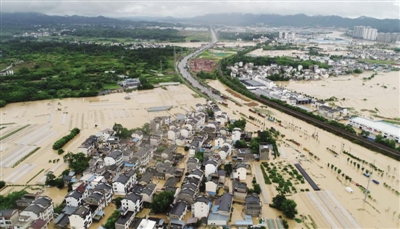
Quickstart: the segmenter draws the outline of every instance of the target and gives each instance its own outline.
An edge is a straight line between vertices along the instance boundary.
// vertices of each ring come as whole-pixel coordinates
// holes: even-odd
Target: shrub
[[[61,148],[59,149],[58,149],[57,153],[60,155],[64,153],[65,151]]]
[[[70,134],[63,137],[55,142],[52,147],[54,151],[55,150],[59,150],[60,149],[71,140],[78,134],[80,133],[80,130],[78,128],[74,128],[70,133]]]

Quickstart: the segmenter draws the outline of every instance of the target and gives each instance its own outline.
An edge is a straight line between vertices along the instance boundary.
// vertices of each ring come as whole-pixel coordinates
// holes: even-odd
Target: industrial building
[[[400,127],[381,121],[375,121],[360,117],[356,117],[349,120],[349,124],[354,127],[358,128],[362,130],[367,131],[374,135],[381,135],[385,138],[396,140],[397,143],[400,143]]]

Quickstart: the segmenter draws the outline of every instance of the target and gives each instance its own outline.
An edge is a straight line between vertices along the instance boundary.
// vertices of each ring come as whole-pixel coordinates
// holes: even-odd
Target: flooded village
[[[153,41],[140,40],[130,43],[123,39],[96,43],[107,46],[124,46],[127,52],[134,50],[144,52],[148,49],[161,49],[174,45],[173,67],[168,70],[179,82],[150,83],[144,90],[138,90],[147,79],[138,73],[134,78],[124,67],[124,74],[117,74],[113,68],[102,72],[117,82],[108,89],[101,87],[98,97],[68,98],[12,103],[0,108],[0,180],[5,184],[0,189],[1,197],[19,192],[23,194],[15,200],[15,208],[0,209],[0,228],[71,229],[127,229],[131,228],[150,229],[199,229],[252,228],[266,229],[309,228],[400,228],[400,163],[397,159],[371,150],[344,137],[339,136],[266,105],[258,98],[265,98],[322,119],[328,123],[353,130],[352,134],[374,141],[379,138],[389,141],[397,148],[400,142],[400,52],[343,37],[346,31],[315,28],[303,32],[298,29],[261,26],[262,30],[276,35],[218,41],[212,28],[199,27],[178,30],[205,32],[211,31],[212,41],[187,38],[187,42]],[[175,63],[175,46],[199,49]],[[230,30],[237,37],[244,31],[259,29],[252,26],[232,28],[228,26],[217,29],[219,35]],[[226,76],[220,75],[222,62],[232,56],[245,59],[229,63],[223,71],[230,71]],[[40,28],[41,33],[31,32],[25,36],[49,37],[51,33]],[[241,90],[237,90],[224,84],[224,77],[239,85]],[[164,77],[163,71],[149,70],[148,76]],[[74,44],[93,43],[85,39],[67,41]],[[3,76],[11,77],[15,74],[7,68]],[[248,59],[263,58],[258,65]],[[162,60],[150,60],[162,68]],[[158,26],[150,26],[145,29],[158,30]],[[66,31],[56,30],[58,36]]]

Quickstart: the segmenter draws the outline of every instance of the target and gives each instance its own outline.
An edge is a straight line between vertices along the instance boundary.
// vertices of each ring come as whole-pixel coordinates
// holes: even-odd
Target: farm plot
[[[16,139],[17,139],[22,136],[28,133],[38,125],[30,125],[25,128],[20,130],[20,131],[17,132],[16,131],[24,126],[16,126],[16,127],[9,130],[7,132],[3,133],[2,137],[5,136],[9,135],[9,136],[4,138],[4,139],[0,141],[0,143],[4,144],[5,143],[11,142]],[[16,133],[13,133],[14,131]]]
[[[38,141],[42,142],[46,140],[56,133],[54,133],[54,132],[49,129],[52,127],[52,124],[43,124],[38,126],[40,127],[33,131],[16,141],[17,144],[24,145],[37,145],[39,144]]]
[[[61,162],[59,163],[49,170],[49,172],[53,172],[53,173],[59,169],[59,168],[65,163]],[[46,175],[42,176],[37,182],[39,184],[44,184],[46,179]]]
[[[321,212],[325,219],[332,228],[362,228],[357,222],[351,215],[340,203],[333,195],[330,191],[321,191],[319,192],[311,193],[307,193],[308,197],[314,204],[320,212]]]
[[[15,148],[15,149],[3,156],[1,161],[0,164],[1,167],[7,167],[7,168],[11,167],[17,162],[35,149],[37,147],[33,146],[20,145]]]
[[[34,164],[23,164],[22,166],[17,169],[7,177],[3,180],[7,182],[13,183],[17,182],[17,181],[28,173],[36,167],[36,165]]]

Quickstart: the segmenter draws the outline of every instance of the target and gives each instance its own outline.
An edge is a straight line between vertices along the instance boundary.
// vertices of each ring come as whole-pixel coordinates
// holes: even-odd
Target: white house
[[[224,193],[215,204],[216,211],[213,210],[213,212],[209,214],[208,219],[207,221],[208,225],[213,225],[222,226],[227,225],[231,211],[232,205],[232,201],[233,199],[232,194],[228,193]]]
[[[233,144],[234,143],[239,140],[240,140],[241,134],[242,132],[240,128],[234,128],[232,131],[232,137],[231,135],[232,139]]]
[[[196,200],[194,204],[192,204],[192,210],[191,210],[193,218],[194,217],[196,217],[200,219],[204,217],[208,217],[208,215],[210,211],[212,203],[211,202],[209,199],[203,196],[199,196]]]
[[[54,208],[53,204],[52,199],[46,196],[41,196],[35,200],[27,207],[20,213],[20,216],[30,217],[34,220],[40,219],[45,220],[46,224],[50,222],[51,219],[53,219]]]
[[[185,138],[188,138],[192,137],[192,126],[189,124],[185,125],[180,131],[180,135]]]
[[[153,156],[154,148],[151,146],[147,145],[147,146],[140,148],[138,152],[134,153],[133,158],[137,158],[140,166],[146,166],[149,162],[150,160]]]
[[[115,178],[113,182],[113,190],[116,195],[126,195],[126,194],[131,187],[132,187],[136,180],[136,175],[135,171],[131,170],[130,171],[120,174],[117,176]]]
[[[134,141],[136,145],[141,145],[144,135],[142,131],[138,130],[140,131],[135,131],[131,136],[133,141]]]
[[[177,202],[172,208],[168,214],[170,221],[173,219],[182,220],[183,218],[186,214],[188,207],[188,205],[184,202]]]
[[[176,139],[180,137],[181,132],[179,131],[181,130],[175,127],[171,127],[169,131],[168,129],[168,140],[175,142]]]
[[[98,138],[94,135],[92,135],[83,142],[79,148],[78,146],[78,152],[81,152],[85,154],[86,155],[91,155],[95,150],[98,145]]]
[[[213,160],[209,160],[206,162],[205,169],[205,176],[208,178],[211,174],[216,172],[217,170],[218,165],[219,167],[219,163],[217,161]]]
[[[213,145],[217,146],[222,147],[222,146],[226,141],[226,136],[220,135],[216,137],[214,141],[215,141],[215,144]]]
[[[199,169],[196,169],[191,172],[190,173],[187,177],[189,178],[193,177],[197,179],[202,180],[203,175],[203,171]]]
[[[247,171],[246,166],[247,168],[246,164],[243,163],[239,163],[235,165],[233,171],[232,170],[233,177],[234,179],[238,179],[242,181],[245,180],[246,180]]]
[[[115,222],[115,229],[128,229],[132,228],[133,221],[135,217],[135,212],[129,211],[123,211],[119,217]]]
[[[230,144],[226,143],[225,142],[222,146],[222,147],[218,153],[222,161],[225,162],[227,157],[231,155],[232,147]]]
[[[176,139],[175,144],[178,146],[183,146],[187,144],[188,142],[188,140],[184,137],[181,135],[180,137]]]
[[[121,208],[123,208],[125,210],[131,211],[135,213],[136,215],[142,208],[142,196],[132,192],[125,196],[125,198],[121,200]]]
[[[102,193],[105,197],[106,203],[105,202],[106,207],[109,203],[111,203],[113,195],[113,190],[112,186],[107,183],[100,183],[96,185],[93,190],[94,192],[98,191]]]
[[[225,126],[228,121],[228,116],[226,112],[223,112],[219,115],[215,116],[215,121],[219,123],[221,126]]]
[[[199,104],[196,104],[196,112],[203,111],[204,109],[203,105]]]
[[[82,206],[84,205],[80,206],[69,216],[69,220],[71,229],[89,229],[92,223],[92,216],[90,208],[87,206]]]
[[[139,131],[135,131],[131,136],[133,139],[136,138],[140,140],[140,141],[143,139],[143,135],[144,136],[142,131],[138,130]]]
[[[75,190],[73,190],[67,195],[65,199],[66,205],[67,206],[77,207],[83,203],[83,193],[79,192]]]
[[[123,154],[121,150],[113,150],[109,155],[104,158],[104,162],[106,166],[116,165],[118,166],[122,163],[123,159]]]
[[[215,196],[217,192],[218,184],[219,183],[214,180],[210,180],[205,183],[205,189],[206,193],[207,193],[212,196]]]
[[[156,184],[150,183],[145,186],[140,194],[142,197],[142,201],[145,202],[151,203],[153,199],[154,195],[156,192]]]

